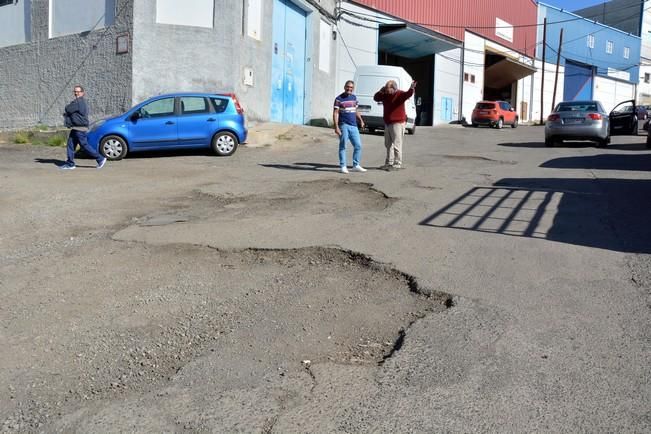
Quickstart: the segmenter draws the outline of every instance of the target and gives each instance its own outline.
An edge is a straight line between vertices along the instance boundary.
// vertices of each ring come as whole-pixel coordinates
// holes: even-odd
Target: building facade
[[[369,12],[361,9],[366,8],[382,14],[384,18],[377,23],[378,63],[402,66],[420,82],[416,92],[420,105],[419,125],[432,125],[469,120],[476,101],[487,99],[508,101],[517,110],[522,121],[530,120],[531,89],[536,68],[534,59],[536,39],[536,26],[522,26],[517,24],[535,24],[537,19],[536,5],[530,1],[493,0],[482,2],[467,0],[442,0],[437,2],[421,1],[359,0],[344,3],[342,7],[349,11],[342,14],[345,21],[339,25],[347,28],[350,40],[357,40],[352,34],[368,32]]]
[[[119,113],[148,97],[172,91],[235,92],[242,102],[250,120],[268,120],[301,124],[330,118],[336,75],[334,0],[141,0],[5,0],[0,3],[0,97],[0,128],[20,128],[38,124],[61,125],[61,109],[71,98],[71,87],[78,83],[86,88],[94,119]]]
[[[639,0],[612,0],[607,3],[575,11],[576,14],[621,30],[641,38],[641,49],[637,91],[637,104],[651,105],[651,11],[646,3]]]
[[[606,109],[610,110],[621,101],[635,98],[639,74],[641,42],[639,37],[549,5],[539,3],[539,21],[547,20],[546,43],[547,41],[546,60],[556,62],[558,58],[559,43],[561,28],[564,32],[559,63],[565,67],[565,73],[559,83],[563,88],[564,100],[577,100],[596,99],[601,101]],[[542,44],[540,44],[536,56],[542,59]],[[538,29],[538,40],[542,42],[543,28]]]

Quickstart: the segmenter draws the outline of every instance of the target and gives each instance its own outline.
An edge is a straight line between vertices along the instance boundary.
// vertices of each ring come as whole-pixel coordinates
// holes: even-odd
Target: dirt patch
[[[156,247],[108,241],[66,248],[57,256],[31,258],[31,267],[7,267],[6,297],[0,310],[4,347],[13,349],[1,358],[0,422],[4,432],[34,431],[95,402],[138,395],[160,389],[195,362],[208,358],[215,359],[211,375],[219,375],[219,369],[238,367],[238,374],[249,379],[248,372],[268,372],[278,375],[304,368],[301,361],[376,365],[399,348],[403,329],[427,313],[445,310],[446,295],[424,295],[413,278],[364,256],[335,249],[317,248],[282,251],[250,250],[231,252],[187,245]],[[52,268],[54,263],[70,272],[53,282],[45,278],[35,281],[19,270]],[[246,387],[236,382],[231,388]]]
[[[315,181],[285,183],[281,188],[254,195],[236,195],[222,192],[196,191],[188,197],[179,198],[170,204],[171,211],[144,216],[137,221],[140,226],[158,226],[182,222],[194,221],[217,217],[240,218],[290,213],[305,215],[332,214],[352,212],[379,212],[386,209],[397,200],[388,196],[367,183],[356,183],[345,180],[319,180]]]

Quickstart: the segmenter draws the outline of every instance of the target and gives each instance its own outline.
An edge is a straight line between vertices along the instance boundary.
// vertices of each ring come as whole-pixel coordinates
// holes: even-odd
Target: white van
[[[374,101],[373,98],[374,94],[385,85],[388,80],[395,80],[400,90],[407,91],[410,87],[413,80],[411,76],[401,67],[384,65],[362,65],[357,67],[354,79],[355,83],[355,94],[358,100],[359,106],[358,108],[368,128],[371,132],[378,128],[384,128],[383,113],[383,108],[381,104]],[[405,109],[407,116],[406,130],[408,134],[414,134],[415,130],[416,108],[414,95],[405,104]]]

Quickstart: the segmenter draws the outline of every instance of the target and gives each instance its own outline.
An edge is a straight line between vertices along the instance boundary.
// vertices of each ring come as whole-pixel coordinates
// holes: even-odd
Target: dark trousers
[[[70,132],[67,142],[67,163],[74,165],[74,157],[76,146],[78,143],[82,149],[97,161],[99,162],[102,158],[98,152],[88,144],[87,137],[87,132],[72,129]]]

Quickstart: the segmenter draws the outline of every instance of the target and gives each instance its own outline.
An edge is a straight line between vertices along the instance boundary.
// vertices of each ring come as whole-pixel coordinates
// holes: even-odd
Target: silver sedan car
[[[606,146],[610,141],[610,122],[609,115],[604,109],[601,103],[595,100],[588,101],[572,101],[562,102],[557,105],[554,111],[548,117],[545,126],[545,146],[552,146],[557,143],[562,143],[563,139],[572,140],[588,140],[597,142],[598,146]]]

